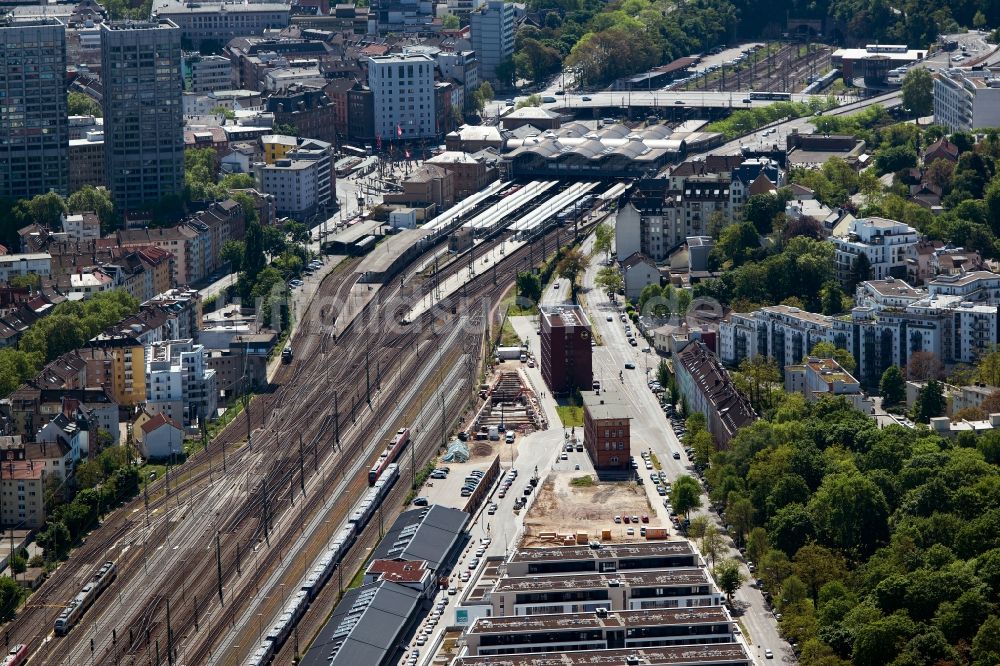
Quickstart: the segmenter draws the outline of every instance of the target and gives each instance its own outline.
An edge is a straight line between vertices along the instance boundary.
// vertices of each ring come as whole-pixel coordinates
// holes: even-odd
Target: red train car
[[[25,644],[19,644],[14,646],[13,646],[0,662],[0,666],[19,666],[25,663],[28,657],[28,646]]]
[[[384,451],[375,462],[370,471],[368,480],[370,486],[374,485],[387,466],[396,460],[400,452],[410,441],[410,432],[409,428],[400,428]]]

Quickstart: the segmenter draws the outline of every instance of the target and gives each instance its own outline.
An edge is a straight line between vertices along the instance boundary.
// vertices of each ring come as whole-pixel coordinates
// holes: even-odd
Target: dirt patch
[[[476,441],[471,448],[470,453],[473,458],[492,457],[495,448],[485,441]]]
[[[523,546],[537,546],[562,542],[545,535],[555,533],[561,535],[580,532],[587,532],[589,537],[607,541],[602,536],[602,530],[611,530],[611,541],[634,541],[640,539],[639,526],[665,527],[657,521],[642,487],[630,482],[596,482],[589,486],[570,486],[571,479],[581,476],[579,472],[552,472],[544,481],[525,519],[525,525]],[[640,516],[649,514],[651,522],[636,525],[613,522],[616,515]],[[628,535],[627,531],[630,527],[635,530],[633,535]]]

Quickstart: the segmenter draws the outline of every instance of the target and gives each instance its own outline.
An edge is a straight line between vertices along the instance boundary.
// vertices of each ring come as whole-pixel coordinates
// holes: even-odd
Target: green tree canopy
[[[918,117],[928,115],[932,112],[933,88],[933,78],[929,69],[914,67],[908,70],[902,81],[902,102],[905,109]]]

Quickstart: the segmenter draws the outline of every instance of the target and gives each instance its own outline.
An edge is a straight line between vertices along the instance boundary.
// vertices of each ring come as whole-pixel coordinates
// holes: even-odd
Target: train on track
[[[54,630],[57,636],[65,636],[75,624],[116,577],[117,569],[115,562],[109,561],[104,563],[77,595],[69,603],[55,620]]]
[[[762,100],[785,101],[791,101],[791,93],[787,92],[777,92],[759,91],[757,92],[750,92],[748,96],[750,100]]]
[[[409,428],[401,428],[397,432],[386,448],[373,465],[369,472],[368,479],[369,486],[373,486],[380,476],[384,472],[388,465],[394,462],[402,450],[410,441],[410,432]]]
[[[27,644],[18,644],[13,646],[0,662],[0,666],[20,666],[26,662],[29,654],[29,650]]]
[[[373,486],[369,489],[355,507],[345,524],[316,561],[313,567],[300,588],[290,599],[274,624],[264,637],[261,644],[245,662],[245,666],[266,666],[280,650],[309,606],[328,581],[336,568],[348,553],[352,545],[386,497],[399,477],[399,469],[397,463],[388,463]],[[409,437],[409,429],[401,429],[394,440],[405,430],[407,441]]]

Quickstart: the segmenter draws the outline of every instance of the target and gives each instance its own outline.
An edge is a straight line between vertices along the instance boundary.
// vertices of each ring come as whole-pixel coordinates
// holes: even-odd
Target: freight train
[[[311,601],[318,595],[359,535],[386,497],[399,476],[398,464],[389,462],[381,472],[379,477],[352,511],[345,526],[339,531],[315,563],[299,590],[292,596],[275,623],[267,633],[260,645],[245,662],[245,666],[266,666],[280,650],[307,609]],[[398,432],[396,440],[405,431],[407,441],[410,433],[404,429]]]

